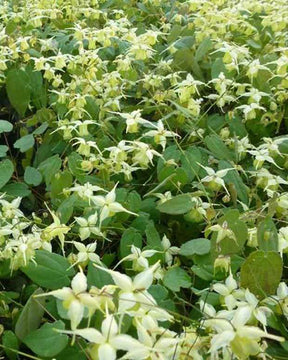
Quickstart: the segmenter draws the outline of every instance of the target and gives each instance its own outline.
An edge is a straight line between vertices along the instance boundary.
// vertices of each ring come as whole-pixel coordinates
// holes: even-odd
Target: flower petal
[[[71,285],[71,287],[74,293],[77,294],[84,292],[87,290],[87,280],[85,275],[81,272],[80,272],[76,274],[72,280]]]
[[[110,344],[106,343],[102,345],[101,344],[98,350],[98,352],[99,360],[115,360],[116,358],[116,351]]]

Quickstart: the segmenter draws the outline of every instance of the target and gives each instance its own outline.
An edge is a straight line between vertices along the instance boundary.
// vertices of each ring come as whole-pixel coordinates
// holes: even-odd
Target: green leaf
[[[0,189],[9,181],[14,171],[14,166],[12,162],[8,159],[7,159],[0,162]]]
[[[237,209],[231,209],[226,212],[224,216],[219,219],[218,223],[222,225],[226,221],[228,228],[232,230],[236,237],[236,241],[232,239],[227,237],[221,240],[217,247],[216,243],[217,233],[215,232],[212,237],[211,242],[211,251],[214,257],[216,257],[219,255],[230,255],[239,253],[242,249],[248,237],[248,230],[247,226],[243,221],[239,219],[240,214]]]
[[[5,157],[8,150],[9,150],[8,146],[4,145],[0,145],[0,157]]]
[[[52,177],[60,170],[62,163],[62,162],[58,154],[53,156],[52,156],[40,163],[40,164],[38,167],[38,169],[41,173],[44,178],[46,185],[50,184],[51,182]]]
[[[60,172],[58,172],[52,177],[51,182],[51,198],[63,198],[63,190],[64,188],[68,188],[72,186],[73,178],[72,174],[67,170]]]
[[[105,271],[95,267],[92,262],[89,262],[88,267],[87,279],[88,285],[89,287],[94,286],[100,289],[105,285],[111,284],[115,284],[110,274]]]
[[[11,273],[10,266],[10,259],[0,260],[0,279],[2,279],[9,278]]]
[[[205,281],[211,281],[213,278],[213,271],[211,268],[213,267],[210,265],[193,265],[191,268],[191,269],[196,276]]]
[[[0,120],[0,134],[4,132],[8,132],[12,131],[13,127],[13,125],[9,122],[5,120]]]
[[[35,140],[33,135],[31,134],[27,134],[29,135],[26,135],[17,140],[14,144],[14,148],[18,148],[20,151],[20,152],[24,153],[25,152],[34,146]]]
[[[143,247],[142,246],[142,238],[138,231],[137,232],[134,228],[130,228],[126,230],[125,231],[122,236],[120,242],[120,257],[123,258],[128,255],[131,254],[131,245],[133,245],[139,248]]]
[[[211,247],[211,243],[208,239],[202,238],[198,238],[200,239],[194,239],[187,242],[183,244],[182,245],[180,249],[180,255],[187,256],[191,256],[197,254],[197,255],[201,255],[209,253]]]
[[[73,213],[74,208],[74,204],[76,200],[76,194],[73,194],[73,195],[64,200],[60,205],[57,210],[57,214],[59,217],[62,223],[67,223],[71,217]]]
[[[68,335],[55,331],[55,329],[60,330],[65,330],[65,324],[59,320],[53,323],[46,323],[40,328],[32,332],[25,337],[23,341],[33,352],[39,356],[48,357],[53,357],[59,353],[67,346],[68,342]]]
[[[10,35],[17,29],[18,25],[16,21],[16,19],[10,18],[8,22],[6,24],[5,29],[5,33],[8,35]]]
[[[85,350],[83,348],[81,349],[75,345],[74,346],[68,345],[62,352],[57,355],[57,360],[87,360],[87,358],[85,354]]]
[[[235,116],[237,115],[232,116],[226,115],[226,121],[229,125],[229,130],[230,128],[231,135],[235,136],[235,135],[240,137],[241,138],[242,138],[248,135],[243,119],[239,116]],[[235,139],[235,145],[237,149],[238,140]]]
[[[179,167],[175,169],[173,166],[165,166],[159,171],[158,178],[160,184],[163,184],[164,189],[167,190],[172,190],[177,188],[177,185],[180,186],[186,185],[188,181],[188,177],[186,172],[183,168]]]
[[[156,301],[158,305],[159,304],[168,297],[169,292],[168,291],[164,286],[157,284],[155,285],[151,285],[148,291],[153,297]]]
[[[44,298],[40,297],[38,298],[34,298],[35,295],[43,294],[43,290],[39,287],[30,297],[23,308],[15,326],[15,333],[21,341],[31,332],[37,329],[41,322],[44,312],[45,306],[45,302]]]
[[[245,185],[241,177],[236,170],[232,169],[227,172],[227,173],[223,178],[223,179],[228,186],[234,186],[235,190],[236,190],[237,196],[244,204],[248,205],[249,201],[248,191],[249,191],[248,187]],[[219,165],[219,170],[225,170],[223,169],[233,168],[233,167],[228,161],[220,160]]]
[[[194,55],[193,51],[189,48],[185,48],[185,44],[184,47],[180,48],[173,54],[174,64],[174,68],[177,70],[181,69],[183,71],[191,72],[191,71],[195,72],[195,70],[193,67]],[[198,65],[197,62],[196,65]]]
[[[192,181],[198,173],[200,167],[199,163],[201,163],[202,159],[201,153],[199,149],[196,147],[192,147],[187,150],[181,156],[181,160],[182,166],[188,176],[190,182],[191,181]]]
[[[212,47],[213,45],[212,40],[211,42],[210,38],[205,38],[200,44],[196,51],[195,55],[195,59],[197,63],[198,62],[203,59],[203,58],[208,52]]]
[[[260,222],[259,226],[257,229],[257,236],[259,248],[260,250],[269,251],[278,251],[278,234],[277,229],[271,217],[267,216],[264,220]]]
[[[230,150],[228,148],[224,143],[220,137],[218,135],[212,134],[213,135],[206,136],[204,141],[210,151],[212,152],[213,156],[214,156],[221,160],[226,160],[235,161],[235,154]]]
[[[84,174],[84,173],[81,167],[82,157],[78,153],[74,152],[72,152],[68,157],[68,165],[69,169],[74,176],[83,176]]]
[[[228,73],[229,73],[224,64],[222,58],[217,58],[213,63],[211,67],[211,78],[214,79],[218,77],[221,72],[223,72],[226,77],[228,77]]]
[[[252,252],[242,265],[240,275],[241,287],[245,288],[249,288],[249,290],[259,298],[262,299],[270,295],[274,295],[279,284],[281,280],[283,263],[281,258],[279,254],[275,252],[271,251],[259,251],[261,250]]]
[[[189,49],[194,45],[195,41],[195,40],[194,36],[185,36],[174,42],[173,47],[175,47],[177,49]]]
[[[175,292],[179,292],[181,287],[184,288],[189,288],[191,285],[191,279],[189,275],[182,268],[178,267],[173,267],[168,270],[165,274],[163,280],[164,285],[170,290]]]
[[[38,109],[46,107],[47,101],[47,92],[43,83],[42,73],[40,71],[36,71],[31,67],[27,67],[26,70],[26,74],[28,75],[30,88],[31,90],[31,100],[34,106]]]
[[[151,222],[146,226],[145,232],[147,240],[147,245],[154,249],[158,250],[162,250],[162,248],[161,239],[159,234],[154,225],[153,221],[149,221]]]
[[[4,350],[7,356],[10,360],[16,360],[17,358],[17,351],[19,347],[18,339],[17,338],[15,334],[10,330],[5,330],[2,336],[2,343],[4,347]],[[14,351],[11,350],[16,350]]]
[[[31,193],[30,189],[29,188],[25,183],[18,182],[12,182],[14,183],[10,183],[4,186],[1,190],[11,196],[16,197],[26,197],[30,195]]]
[[[169,200],[168,200],[161,204],[157,206],[157,208],[160,212],[168,214],[173,215],[185,214],[186,213],[193,208],[195,204],[194,203],[189,195],[183,194],[185,195],[179,195]]]
[[[24,180],[27,184],[37,186],[42,182],[42,176],[40,172],[36,169],[32,167],[28,166],[29,167],[26,167],[24,174]]]
[[[36,264],[31,261],[26,267],[22,267],[21,270],[34,282],[38,285],[49,289],[54,290],[67,286],[70,286],[70,278],[76,273],[72,267],[69,270],[70,264],[67,259],[60,255],[43,250],[36,250],[34,259]]]
[[[29,77],[25,71],[21,69],[10,69],[7,74],[6,81],[6,89],[9,100],[12,106],[13,106],[22,118],[25,114],[26,110],[30,101],[31,90],[29,82]]]
[[[48,127],[50,125],[46,122],[45,122],[42,124],[35,130],[33,132],[34,135],[40,135],[44,133]]]

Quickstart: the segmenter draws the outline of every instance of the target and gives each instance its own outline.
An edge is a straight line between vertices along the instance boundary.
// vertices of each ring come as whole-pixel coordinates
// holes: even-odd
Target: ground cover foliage
[[[112,360],[116,359],[185,360],[288,359],[287,327],[288,305],[287,266],[288,238],[288,142],[287,129],[288,5],[286,0],[190,0],[186,1],[146,0],[52,0],[4,1],[0,5],[0,138],[0,323],[0,359]]]

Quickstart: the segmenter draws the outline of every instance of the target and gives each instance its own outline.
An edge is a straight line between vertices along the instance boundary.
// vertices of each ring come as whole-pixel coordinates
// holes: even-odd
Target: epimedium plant
[[[288,240],[288,193],[287,189],[288,145],[287,128],[288,6],[285,0],[266,1],[200,0],[177,1],[75,0],[6,0],[0,4],[0,79],[1,85],[0,160],[0,357],[5,359],[110,360],[117,359],[208,360],[283,359],[288,357],[287,328],[288,309],[287,264]]]

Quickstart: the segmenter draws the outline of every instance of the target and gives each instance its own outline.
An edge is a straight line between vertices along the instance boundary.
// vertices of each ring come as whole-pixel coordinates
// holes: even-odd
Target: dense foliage
[[[288,359],[288,288],[287,283],[288,221],[288,8],[287,0],[89,0],[1,0],[0,5],[0,157],[0,359],[111,360],[203,360]]]

